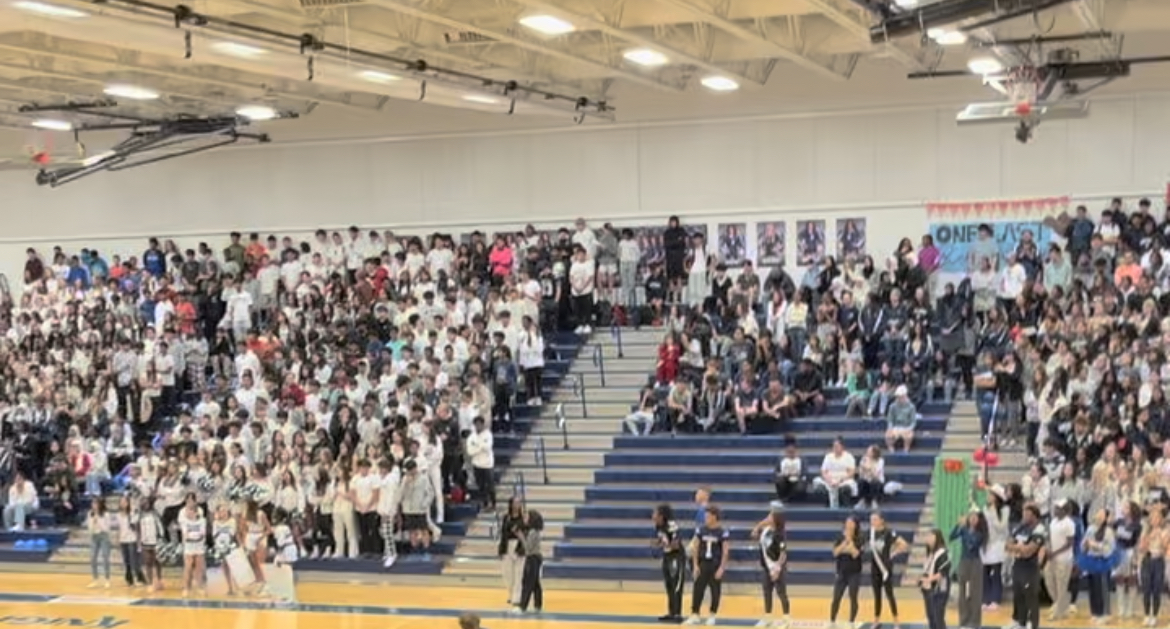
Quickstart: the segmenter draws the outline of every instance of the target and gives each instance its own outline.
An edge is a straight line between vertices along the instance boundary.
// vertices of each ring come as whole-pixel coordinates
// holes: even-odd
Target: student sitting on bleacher
[[[827,495],[829,507],[835,509],[840,506],[843,498],[856,499],[858,495],[858,485],[855,478],[856,468],[856,461],[853,455],[845,450],[843,439],[839,437],[834,440],[830,451],[825,456],[820,467],[820,476],[813,480],[814,489]]]
[[[638,436],[646,436],[651,433],[655,425],[658,405],[658,393],[652,385],[648,385],[642,389],[639,402],[631,413],[624,419],[624,424],[631,434]]]
[[[916,406],[910,401],[906,385],[899,385],[895,391],[894,402],[887,408],[887,429],[884,437],[889,451],[894,451],[897,444],[901,440],[904,453],[908,453],[911,448],[918,416]]]

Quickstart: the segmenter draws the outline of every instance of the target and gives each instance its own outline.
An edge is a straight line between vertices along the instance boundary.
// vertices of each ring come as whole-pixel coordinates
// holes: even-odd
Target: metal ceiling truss
[[[1080,21],[1087,32],[1105,32],[1105,15],[1106,5],[1105,0],[1078,0],[1071,5],[1071,9]],[[1105,38],[1097,38],[1093,39],[1103,59],[1108,60],[1120,59],[1122,51],[1123,36],[1118,34]]]
[[[722,1],[716,6],[708,6],[696,0],[662,0],[668,4],[690,12],[697,18],[726,33],[757,47],[764,54],[774,59],[783,59],[826,77],[838,80],[848,79],[857,63],[857,55],[818,55],[811,51],[798,49],[769,37],[763,26],[765,21],[756,20],[752,27],[746,27],[730,19],[730,2],[726,0]]]
[[[686,81],[671,80],[670,73],[649,71],[643,72],[628,68],[620,57],[607,54],[604,59],[597,56],[586,56],[579,51],[579,47],[570,47],[566,43],[570,38],[561,38],[557,40],[543,40],[514,28],[503,27],[472,18],[456,18],[443,12],[441,7],[425,4],[421,7],[399,0],[367,0],[367,4],[415,17],[450,28],[473,32],[487,38],[536,52],[584,67],[588,67],[607,76],[617,76],[644,85],[672,92],[682,91],[686,86]]]
[[[596,11],[597,18],[541,0],[516,0],[521,4],[530,8],[555,15],[560,14],[580,29],[594,30],[623,41],[633,46],[654,49],[667,55],[673,63],[684,63],[706,73],[729,77],[741,82],[761,85],[767,80],[767,74],[758,72],[753,76],[736,68],[716,63],[714,59],[714,38],[705,25],[684,29],[674,25],[664,24],[654,26],[655,38],[648,37],[622,26],[621,19],[625,2],[613,2],[610,12]]]
[[[862,6],[850,0],[804,0],[809,8],[840,26],[853,37],[870,45],[874,53],[883,53],[910,69],[922,69],[926,67],[929,53],[926,47],[921,47],[917,53],[909,52],[890,40],[882,44],[873,45],[870,32],[870,13]]]

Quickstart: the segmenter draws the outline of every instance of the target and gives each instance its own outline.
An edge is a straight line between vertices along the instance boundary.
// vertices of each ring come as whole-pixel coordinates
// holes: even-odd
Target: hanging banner
[[[985,261],[990,263],[992,272],[998,272],[1009,254],[1014,254],[1028,239],[1034,243],[1039,256],[1046,255],[1049,244],[1060,235],[1052,230],[1053,218],[1069,210],[1070,200],[1067,196],[1050,198],[927,204],[929,232],[941,253],[939,273],[941,282],[958,282],[982,269]]]

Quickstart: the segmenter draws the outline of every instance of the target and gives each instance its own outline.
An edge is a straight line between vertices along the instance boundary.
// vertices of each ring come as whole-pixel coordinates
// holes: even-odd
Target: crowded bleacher
[[[761,486],[784,502],[809,500],[809,491],[831,506],[875,508],[899,489],[888,477],[884,455],[907,457],[922,440],[919,424],[957,396],[976,399],[990,446],[1025,448],[1037,463],[1017,487],[1005,488],[1016,519],[1023,501],[1074,500],[1086,515],[1101,508],[1118,518],[1127,503],[1170,502],[1170,459],[1162,457],[1170,410],[1162,383],[1170,368],[1165,356],[1170,220],[1153,217],[1145,200],[1129,215],[1119,199],[1096,221],[1083,209],[1050,222],[1058,237],[1045,253],[1026,234],[1013,251],[1002,251],[989,224],[958,283],[939,281],[940,252],[926,236],[917,247],[906,237],[890,255],[812,258],[796,279],[781,265],[758,274],[750,262],[731,269],[705,241],[672,218],[663,234],[662,256],[645,255],[633,233],[578,222],[557,232],[476,233],[460,244],[446,234],[400,238],[390,231],[320,230],[304,243],[283,235],[239,234],[184,250],[152,238],[144,252],[28,251],[21,294],[6,306],[0,356],[3,431],[12,459],[4,525],[18,530],[36,523],[35,512],[50,508],[58,524],[78,523],[94,498],[125,493],[132,511],[151,505],[168,539],[189,493],[210,513],[225,505],[236,515],[256,509],[288,520],[303,557],[377,557],[389,568],[403,546],[425,559],[453,503],[496,509],[496,439],[514,434],[517,410],[544,404],[543,370],[555,332],[583,335],[611,325],[662,326],[658,361],[624,425],[638,438],[774,435],[775,475]],[[802,430],[830,409],[856,419],[862,438],[802,440]],[[825,458],[811,475],[797,447]]]

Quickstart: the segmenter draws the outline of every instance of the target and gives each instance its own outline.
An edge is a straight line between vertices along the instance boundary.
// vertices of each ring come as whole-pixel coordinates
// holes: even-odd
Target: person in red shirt
[[[674,381],[678,375],[681,352],[679,347],[674,337],[669,335],[659,347],[658,356],[658,361],[656,371],[656,380],[662,386],[668,385]]]

